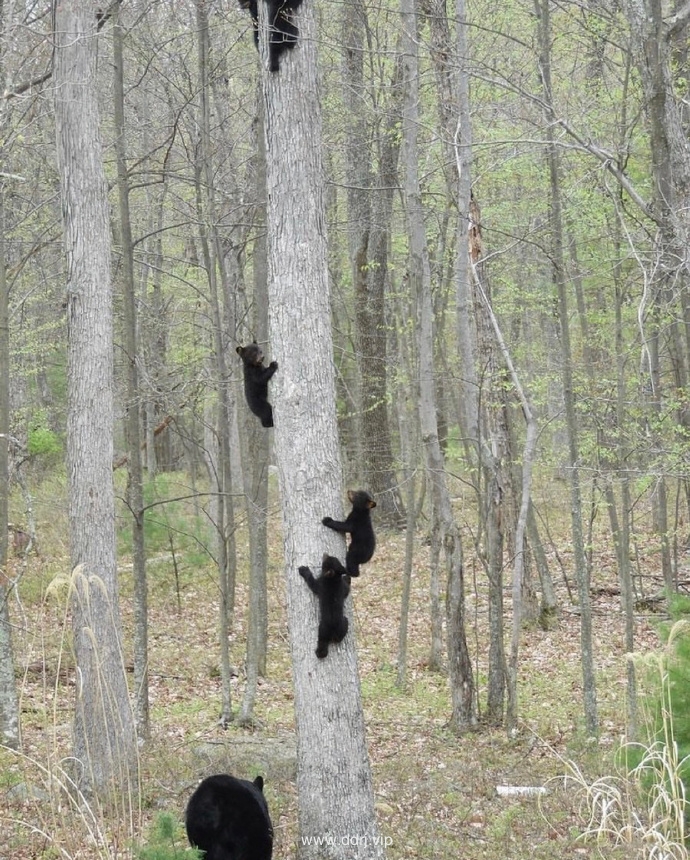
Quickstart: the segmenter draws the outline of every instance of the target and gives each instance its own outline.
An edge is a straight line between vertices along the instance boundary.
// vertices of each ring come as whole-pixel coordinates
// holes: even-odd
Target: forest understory
[[[615,558],[605,526],[595,517],[592,539],[593,622],[600,730],[598,740],[585,736],[582,715],[579,616],[565,583],[572,575],[567,521],[564,487],[554,484],[542,506],[551,516],[549,558],[560,602],[558,620],[550,631],[525,625],[520,644],[518,734],[510,739],[503,728],[484,726],[459,738],[447,729],[450,706],[446,674],[429,670],[429,547],[423,527],[416,536],[409,625],[407,685],[395,686],[405,533],[379,530],[377,554],[353,583],[354,627],[378,819],[388,858],[536,858],[637,856],[635,845],[585,837],[592,784],[601,777],[619,775],[615,754],[626,732],[624,626],[617,588]],[[129,814],[71,808],[59,783],[68,765],[75,684],[66,601],[67,558],[61,555],[61,527],[48,500],[37,501],[42,554],[13,560],[20,586],[11,606],[22,716],[22,754],[0,750],[1,859],[137,857],[156,841],[160,813],[168,813],[176,823],[170,851],[187,847],[182,822],[186,802],[199,778],[219,770],[250,778],[261,772],[275,829],[274,859],[292,860],[298,856],[293,697],[283,575],[279,507],[273,489],[269,531],[269,629],[266,677],[260,679],[253,727],[218,726],[220,683],[218,660],[218,591],[213,567],[182,551],[173,558],[162,551],[149,566],[149,618],[151,739],[141,750],[141,805]],[[468,634],[483,712],[487,647],[486,579],[467,532],[465,546]],[[243,695],[247,594],[247,546],[243,523],[237,533],[238,576],[231,642],[235,710]],[[648,594],[659,594],[658,558],[650,538],[638,534],[636,565]],[[663,611],[637,614],[635,651],[651,653],[661,646],[657,630]],[[132,631],[131,569],[123,557],[120,572],[123,623],[128,650]],[[545,787],[541,795],[498,795],[498,786]],[[505,566],[506,636],[510,625],[510,565]],[[462,524],[464,499],[455,497],[456,515]]]

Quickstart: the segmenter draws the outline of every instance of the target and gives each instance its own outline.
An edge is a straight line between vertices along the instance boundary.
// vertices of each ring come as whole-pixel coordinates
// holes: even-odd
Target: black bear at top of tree
[[[344,614],[344,603],[350,591],[350,577],[342,564],[337,558],[324,554],[321,573],[316,579],[309,567],[301,566],[297,570],[319,601],[319,622],[316,654],[321,660],[327,656],[329,644],[341,642],[347,634],[349,623]]]
[[[268,393],[268,382],[277,370],[279,364],[273,360],[268,367],[264,367],[263,362],[264,355],[258,343],[254,342],[246,346],[237,346],[236,351],[243,361],[244,387],[247,402],[251,411],[260,418],[263,427],[273,427],[273,417],[271,404],[267,401]]]
[[[205,860],[272,860],[273,830],[266,801],[263,792],[263,779],[258,775],[252,782],[225,774],[217,774],[203,779],[188,801],[185,816],[186,831],[191,845],[205,852]]]
[[[303,0],[265,0],[268,8],[267,13],[269,28],[268,42],[269,50],[269,70],[274,73],[280,70],[280,57],[287,50],[295,47],[300,32],[291,18],[293,12],[297,10],[301,4]],[[241,8],[249,10],[253,24],[255,44],[258,48],[258,0],[239,0]]]
[[[322,519],[322,524],[335,531],[342,533],[349,533],[351,537],[347,552],[345,564],[349,575],[355,577],[359,576],[359,566],[368,562],[372,557],[375,549],[376,543],[370,512],[377,505],[369,493],[363,490],[354,491],[350,490],[348,494],[348,499],[352,504],[352,508],[345,521],[337,521],[328,516]]]

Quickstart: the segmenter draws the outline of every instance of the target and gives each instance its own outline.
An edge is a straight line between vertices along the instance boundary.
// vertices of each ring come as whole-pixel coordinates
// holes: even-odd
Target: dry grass
[[[550,632],[527,628],[522,636],[519,681],[521,730],[515,739],[489,728],[458,739],[448,731],[449,701],[446,678],[427,669],[429,642],[427,548],[421,536],[417,543],[410,618],[408,684],[404,691],[395,686],[397,641],[404,535],[380,533],[377,554],[358,581],[354,590],[355,630],[369,744],[381,830],[390,840],[388,859],[461,857],[465,860],[532,858],[652,856],[634,839],[623,841],[616,835],[625,805],[634,805],[624,783],[604,779],[614,771],[613,754],[623,734],[625,666],[622,619],[616,597],[598,596],[594,604],[594,629],[601,733],[598,743],[582,734],[578,615],[570,605],[558,565],[552,567],[562,601],[559,625]],[[255,714],[261,729],[218,728],[219,686],[217,635],[217,592],[212,569],[187,553],[180,556],[179,578],[182,612],[178,608],[172,564],[167,559],[150,567],[150,649],[152,738],[141,754],[142,805],[135,819],[115,821],[75,799],[66,787],[74,684],[63,592],[50,584],[66,565],[53,505],[43,516],[42,557],[28,559],[12,609],[22,697],[23,755],[0,750],[0,859],[25,860],[45,857],[102,858],[131,857],[134,846],[146,842],[156,816],[167,811],[179,820],[192,787],[201,775],[223,768],[244,776],[262,772],[275,828],[277,860],[296,858],[296,803],[292,738],[293,706],[277,508],[274,512],[269,580],[270,625],[267,676],[260,683]],[[481,696],[484,692],[487,646],[486,581],[467,541],[466,548],[469,630]],[[247,552],[244,533],[239,531],[236,618],[231,640],[236,705],[243,694]],[[616,585],[612,554],[603,537],[595,552],[596,585]],[[123,564],[121,598],[127,642],[131,632],[131,573]],[[548,786],[546,796],[497,797],[496,785]],[[657,648],[657,638],[646,618],[638,619],[637,650]],[[567,568],[567,549],[558,548]]]

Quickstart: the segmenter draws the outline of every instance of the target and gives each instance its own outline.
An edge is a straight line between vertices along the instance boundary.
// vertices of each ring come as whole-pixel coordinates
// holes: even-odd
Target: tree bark
[[[127,167],[124,89],[123,29],[120,20],[120,0],[113,7],[113,70],[114,116],[116,131],[115,141],[122,263],[123,304],[124,308],[123,335],[124,357],[126,372],[126,396],[125,433],[128,462],[127,503],[131,517],[134,596],[134,665],[135,711],[138,735],[142,740],[149,737],[148,640],[148,621],[143,489],[141,451],[138,326],[135,291],[133,247],[129,200],[129,180]]]
[[[20,733],[20,714],[15,679],[9,605],[9,597],[13,586],[9,579],[7,567],[8,553],[9,440],[10,416],[9,371],[10,361],[9,338],[9,296],[6,272],[5,251],[4,185],[0,182],[0,368],[7,369],[0,373],[0,736],[2,743],[14,749],[18,748]],[[0,2],[0,32],[3,24],[2,6]],[[0,73],[2,59],[0,53]]]
[[[246,409],[240,429],[242,447],[246,454],[243,465],[244,492],[249,535],[250,577],[250,600],[247,632],[246,683],[239,719],[240,724],[251,724],[259,675],[265,675],[266,664],[268,612],[267,585],[268,546],[267,541],[268,509],[268,483],[271,436]],[[253,263],[254,284],[253,297],[253,335],[259,343],[264,344],[268,341],[268,308],[267,249],[265,237],[266,159],[263,113],[263,100],[259,92],[258,104],[259,116],[257,132],[257,157],[255,163],[255,184],[258,236],[254,246]]]
[[[130,803],[138,794],[135,726],[129,699],[122,651],[116,558],[113,474],[113,342],[108,191],[103,169],[96,88],[97,74],[97,20],[92,2],[77,0],[55,7],[55,105],[58,167],[61,187],[65,250],[67,255],[68,383],[67,445],[70,539],[73,574],[72,585],[73,631],[77,678],[73,744],[76,783],[85,791],[108,797],[113,803]]]
[[[677,315],[683,322],[686,352],[690,330],[690,307],[687,296],[690,273],[690,253],[688,247],[690,232],[690,153],[671,74],[670,38],[687,26],[687,14],[677,17],[670,28],[664,21],[661,0],[626,0],[624,7],[630,23],[633,42],[637,49],[637,61],[643,88],[649,130],[654,186],[653,208],[659,228],[654,240],[656,255],[653,275],[649,276],[648,288],[652,302],[644,335],[649,375],[648,398],[653,426],[661,421],[666,408],[662,366],[664,330],[668,327],[680,344],[675,313],[668,313],[667,309],[679,297],[680,310]],[[654,525],[659,538],[662,571],[666,589],[669,593],[676,588],[670,550],[665,477],[661,471],[657,476],[656,491],[654,495]],[[687,357],[680,346],[677,365],[680,370],[680,385],[687,379]],[[654,449],[661,453],[664,445],[655,430],[651,438]],[[688,421],[686,408],[678,415],[681,426]]]
[[[460,534],[453,518],[437,424],[435,396],[433,350],[433,313],[430,266],[425,231],[418,167],[419,86],[418,82],[417,15],[414,0],[401,0],[403,34],[401,50],[403,103],[402,143],[405,176],[403,189],[409,240],[409,258],[410,288],[418,303],[418,352],[419,356],[418,383],[419,411],[422,441],[425,454],[427,478],[431,494],[432,527],[431,531],[432,553],[443,552],[447,578],[446,623],[447,648],[452,704],[451,727],[458,733],[464,732],[476,723],[473,674],[465,635],[463,558]]]
[[[321,858],[382,858],[384,854],[375,819],[371,772],[367,752],[355,646],[355,630],[349,605],[350,631],[340,646],[332,646],[327,659],[316,658],[317,603],[298,574],[297,567],[305,564],[318,571],[324,552],[344,558],[344,539],[320,524],[325,514],[338,518],[342,511],[341,466],[337,432],[321,139],[321,113],[317,80],[315,12],[311,4],[303,4],[295,16],[300,33],[296,48],[283,54],[278,73],[261,72],[266,111],[269,268],[269,325],[273,356],[280,367],[270,383],[274,412],[274,443],[282,506],[289,635],[293,667],[298,748],[299,856],[302,860]],[[266,51],[265,4],[260,4],[262,57]],[[351,835],[357,836],[357,845],[346,844]]]
[[[216,465],[217,515],[219,594],[219,641],[221,661],[221,702],[220,725],[226,726],[232,721],[231,670],[229,650],[229,636],[231,625],[231,610],[235,576],[233,487],[230,465],[230,381],[226,358],[226,346],[223,335],[224,330],[218,286],[218,267],[219,249],[217,245],[215,227],[216,223],[212,166],[211,161],[209,59],[210,44],[208,14],[205,0],[196,0],[198,69],[200,85],[199,145],[200,157],[195,165],[197,204],[203,258],[208,280],[213,349],[218,390],[218,407],[216,411],[216,433],[218,440],[218,456]]]
[[[571,501],[571,523],[575,569],[577,579],[580,616],[580,635],[584,713],[587,732],[596,735],[598,728],[596,689],[592,643],[592,627],[589,579],[585,555],[582,525],[582,506],[579,464],[578,422],[575,404],[572,349],[570,342],[569,316],[563,244],[559,166],[558,154],[554,138],[554,121],[550,69],[550,25],[549,0],[535,0],[535,10],[538,20],[539,64],[544,93],[546,125],[547,155],[550,179],[550,212],[552,274],[557,293],[561,340],[563,394],[568,444],[568,464]]]
[[[367,12],[362,0],[348,0],[343,7],[344,62],[343,97],[348,123],[346,157],[349,252],[353,283],[356,332],[356,352],[361,382],[362,416],[360,423],[363,460],[358,482],[371,490],[377,499],[377,515],[398,524],[404,517],[404,506],[398,489],[388,416],[387,345],[387,329],[385,317],[385,291],[388,283],[387,260],[376,259],[375,255],[386,254],[390,227],[390,206],[387,221],[374,220],[371,200],[373,180],[371,164],[375,161],[365,112],[366,92],[363,73],[365,30],[367,23]],[[393,191],[381,183],[376,195],[388,195]],[[376,206],[378,215],[386,211],[384,201]],[[381,168],[388,168],[387,162],[377,158]],[[380,244],[385,241],[385,251]]]

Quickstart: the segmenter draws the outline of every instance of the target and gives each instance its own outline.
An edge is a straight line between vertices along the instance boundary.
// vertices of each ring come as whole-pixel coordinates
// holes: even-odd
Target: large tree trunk
[[[68,389],[67,444],[70,542],[74,569],[72,594],[74,646],[77,676],[73,747],[76,781],[82,789],[108,796],[113,802],[126,803],[137,797],[136,738],[122,654],[116,558],[113,474],[113,343],[108,190],[103,169],[96,90],[97,72],[97,21],[92,2],[79,0],[55,6],[55,102],[58,167],[61,185],[65,251],[67,255]]]
[[[315,600],[296,570],[301,564],[319,570],[323,552],[344,557],[344,538],[321,526],[323,516],[342,517],[341,463],[337,432],[321,142],[321,113],[318,95],[314,9],[305,3],[296,16],[300,34],[297,46],[282,56],[279,72],[262,71],[266,111],[269,267],[269,323],[273,356],[280,364],[270,386],[275,422],[274,439],[282,506],[289,632],[293,669],[298,746],[299,858],[382,858],[383,851],[375,819],[371,772],[366,746],[353,623],[346,638],[321,661],[316,657],[317,609]],[[357,834],[357,845],[345,844],[350,834]],[[265,4],[260,4],[261,23],[265,24]],[[263,56],[265,50],[265,25],[261,34]],[[328,840],[326,850],[317,840]],[[362,574],[368,576],[374,561]]]

